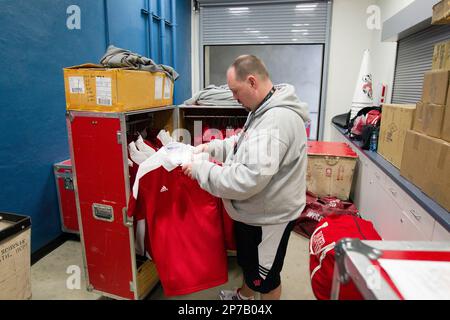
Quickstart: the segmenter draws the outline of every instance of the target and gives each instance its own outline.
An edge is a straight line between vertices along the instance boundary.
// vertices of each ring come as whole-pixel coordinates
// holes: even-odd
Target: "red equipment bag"
[[[372,110],[368,112],[366,116],[366,125],[370,125],[377,126],[379,123],[381,119],[381,112],[378,110]]]
[[[381,109],[378,107],[366,107],[359,111],[357,115],[353,121],[352,126],[348,129],[350,129],[351,137],[361,139],[365,126],[372,126],[379,127],[381,120]]]
[[[314,232],[309,243],[311,284],[315,297],[319,300],[329,300],[331,295],[335,260],[335,253],[334,248],[336,243],[343,238],[357,238],[363,240],[382,240],[378,233],[371,222],[352,215],[346,215],[334,214],[322,219]],[[352,281],[340,286],[339,295],[339,300],[363,300],[362,296]]]
[[[308,191],[306,197],[306,205],[302,213],[298,219],[294,227],[295,232],[309,239],[321,220],[326,217],[333,214],[347,214],[359,217],[358,209],[356,207],[353,203],[347,201],[343,201],[335,197],[324,197],[319,199],[312,193]]]

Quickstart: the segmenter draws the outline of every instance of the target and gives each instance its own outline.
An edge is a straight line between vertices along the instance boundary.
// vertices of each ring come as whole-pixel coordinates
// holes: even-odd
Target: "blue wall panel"
[[[173,37],[172,28],[174,28],[170,26],[166,26],[165,29],[164,45],[165,47],[165,55],[166,57],[164,63],[168,65],[174,65],[174,61],[172,51],[173,53]]]
[[[147,46],[146,37],[147,29],[146,18],[141,14],[141,9],[146,8],[146,4],[147,0],[107,0],[106,4],[108,13],[109,39],[110,44],[147,56]]]
[[[107,0],[107,9],[108,15],[107,20],[110,44],[130,50],[146,56],[152,59],[157,63],[162,63],[174,66],[180,77],[175,83],[174,104],[181,104],[191,96],[191,0]],[[166,25],[164,20],[170,23],[176,22],[175,26]],[[149,11],[149,15],[142,14],[141,9]],[[173,46],[173,37],[176,41]],[[174,38],[172,28],[175,32]],[[175,18],[173,13],[175,10]],[[163,19],[159,20],[155,17]]]
[[[0,0],[0,109],[2,113],[0,120],[0,211],[30,215],[32,219],[32,252],[37,250],[61,234],[59,213],[52,164],[69,158],[65,114],[65,100],[62,68],[87,62],[98,62],[109,43],[146,55],[149,42],[147,18],[142,15],[141,9],[148,6],[147,0],[12,0]],[[190,44],[190,0],[176,0],[177,38],[176,68],[181,76],[176,85],[175,103],[180,103],[191,95]],[[81,29],[69,30],[66,24],[68,17],[67,8],[72,5],[80,7]]]
[[[191,88],[192,88],[191,74],[192,76],[191,67],[191,4],[191,0],[173,0],[176,4],[176,30],[175,34],[176,38],[175,45],[175,66],[177,71],[180,75],[179,79],[176,81],[175,86],[174,100],[175,104],[182,104],[184,101],[192,96]]]
[[[161,0],[151,0],[147,0],[150,2],[151,8],[151,9],[156,15],[161,16],[162,13],[161,8]],[[171,1],[169,0],[162,0],[163,1]],[[180,0],[182,1],[184,0]]]
[[[156,63],[161,64],[163,59],[162,56],[162,51],[160,39],[161,29],[161,23],[157,20],[153,20],[151,23],[151,54],[148,56]]]
[[[0,120],[1,135],[0,142],[0,211],[13,212],[32,216],[32,251],[36,250],[61,234],[60,223],[52,164],[69,158],[65,117],[65,100],[62,68],[88,61],[97,61],[104,51],[106,43],[103,9],[103,2],[90,0],[78,1],[63,1],[41,0],[32,2],[24,0],[1,0],[0,33],[0,107],[2,113]],[[66,21],[69,16],[65,10],[75,2],[81,8],[81,30],[69,30],[66,25]]]

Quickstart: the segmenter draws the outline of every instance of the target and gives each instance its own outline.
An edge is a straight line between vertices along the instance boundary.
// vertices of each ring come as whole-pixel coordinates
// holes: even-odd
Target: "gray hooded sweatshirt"
[[[222,198],[225,208],[232,219],[251,225],[257,226],[281,224],[297,219],[305,206],[306,198],[307,142],[305,123],[309,118],[307,105],[299,100],[295,93],[294,86],[285,84],[276,86],[276,90],[272,97],[255,111],[250,113],[245,126],[247,130],[238,135],[222,140],[214,140],[209,143],[208,151],[212,157],[224,162],[222,167],[208,161],[193,162],[192,172],[202,188],[217,197]]]

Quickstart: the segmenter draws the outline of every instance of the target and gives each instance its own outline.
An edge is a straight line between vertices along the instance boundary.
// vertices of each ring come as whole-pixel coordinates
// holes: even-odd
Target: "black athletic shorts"
[[[235,221],[235,232],[237,260],[239,265],[243,269],[244,279],[248,287],[257,292],[265,294],[277,288],[281,284],[280,273],[282,269],[287,248],[289,237],[295,223],[295,221],[278,225],[260,226],[253,226]]]

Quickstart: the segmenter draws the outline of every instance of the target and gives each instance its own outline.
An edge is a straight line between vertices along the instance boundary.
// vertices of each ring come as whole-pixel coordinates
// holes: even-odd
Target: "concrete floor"
[[[81,247],[80,242],[74,241],[66,241],[66,242],[31,266],[31,278],[32,300],[93,300],[101,298],[98,294],[88,292],[86,289],[86,283],[82,272],[83,267]],[[68,289],[66,282],[71,275],[73,271],[69,270],[70,266],[76,266],[81,273],[79,288]]]
[[[88,300],[103,299],[99,294],[87,292],[82,270],[82,256],[80,243],[75,241],[66,241],[66,242],[33,265],[31,269],[32,300]],[[310,286],[309,271],[308,240],[292,231],[282,273],[282,300],[315,300]],[[147,299],[204,300],[216,300],[220,289],[231,289],[242,285],[242,276],[235,257],[229,257],[229,281],[224,285],[188,295],[168,298],[164,296],[162,288],[159,283]],[[79,283],[69,280],[74,279],[73,275],[74,269],[76,273],[81,270],[81,279]],[[68,289],[68,278],[69,284],[74,289]]]

